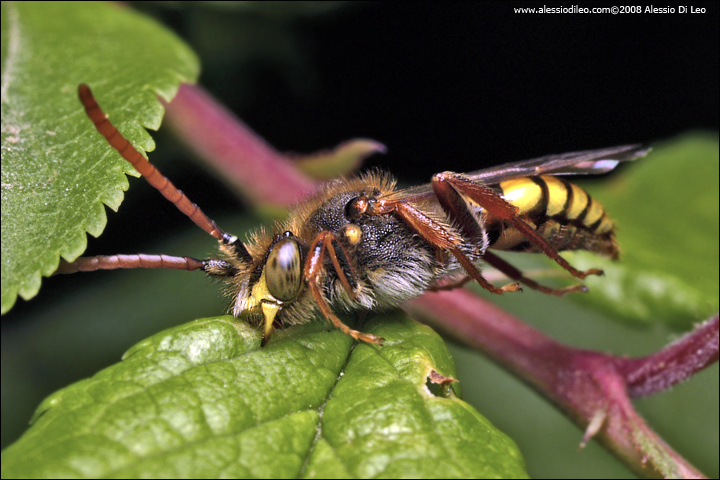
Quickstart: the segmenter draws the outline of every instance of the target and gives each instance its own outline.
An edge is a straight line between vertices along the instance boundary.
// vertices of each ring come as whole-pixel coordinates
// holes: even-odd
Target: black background
[[[417,181],[426,181],[429,173],[445,169],[468,170],[487,163],[492,164],[551,153],[663,139],[694,128],[718,129],[718,21],[716,5],[706,15],[514,14],[512,4],[462,4],[372,4],[301,22],[294,27],[299,39],[310,45],[305,54],[315,79],[295,78],[296,87],[290,87],[271,67],[251,69],[258,88],[249,99],[225,76],[203,77],[203,82],[229,104],[243,104],[243,118],[280,149],[312,151],[351,137],[366,136],[386,143],[390,150],[384,165]]]

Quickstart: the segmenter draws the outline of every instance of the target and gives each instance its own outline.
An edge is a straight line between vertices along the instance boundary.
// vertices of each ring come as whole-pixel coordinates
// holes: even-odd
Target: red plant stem
[[[220,173],[220,177],[238,191],[257,208],[265,209],[270,208],[283,209],[317,188],[317,183],[300,173],[292,161],[272,147],[240,120],[200,87],[183,84],[172,102],[166,105],[168,122],[179,138],[183,139],[201,158],[213,160],[209,163]]]
[[[645,357],[632,359],[616,358],[616,368],[626,381],[629,395],[633,397],[646,396],[664,390],[673,385],[688,378],[694,374],[718,361],[719,333],[719,320],[717,315],[698,326],[691,332],[657,352]]]
[[[594,436],[610,450],[616,453],[631,468],[643,476],[676,476],[697,478],[704,476],[659,437],[635,411],[629,399],[623,370],[618,368],[624,359],[591,351],[572,348],[555,341],[489,302],[465,290],[430,292],[405,304],[404,309],[415,318],[430,324],[480,351],[500,365],[518,376],[564,411],[587,432],[583,442]],[[706,339],[706,349],[711,350],[713,341],[717,358],[717,329],[713,338],[712,327],[699,329],[698,342],[684,342],[693,345]],[[637,367],[642,359],[627,362]]]

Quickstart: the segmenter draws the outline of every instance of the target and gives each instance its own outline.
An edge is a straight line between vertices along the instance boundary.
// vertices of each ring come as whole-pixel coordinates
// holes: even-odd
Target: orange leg
[[[430,287],[429,291],[441,291],[452,290],[458,288],[460,288],[473,279],[467,275],[459,280],[451,282],[438,284]]]
[[[501,258],[490,252],[486,251],[483,257],[486,262],[512,279],[518,281],[527,286],[533,289],[549,295],[562,296],[569,293],[584,292],[588,290],[586,286],[579,284],[560,289],[554,289],[538,283],[530,278],[525,277],[521,271]]]
[[[521,287],[516,283],[508,284],[501,287],[496,287],[486,280],[477,268],[459,247],[463,242],[462,238],[451,233],[442,226],[408,203],[402,201],[384,200],[379,200],[373,206],[372,210],[367,212],[374,215],[388,214],[394,212],[409,226],[418,234],[435,247],[450,252],[458,261],[469,275],[484,288],[496,294],[512,291],[520,291]]]
[[[383,338],[370,334],[362,333],[347,326],[334,314],[321,294],[319,283],[323,267],[325,254],[327,253],[342,284],[352,298],[356,300],[356,296],[337,255],[334,243],[343,251],[344,258],[349,259],[342,246],[332,232],[322,231],[315,239],[310,248],[310,253],[305,263],[304,270],[304,276],[315,300],[323,315],[338,329],[357,340],[380,345],[384,342]],[[353,284],[356,281],[353,276]],[[353,267],[348,264],[349,269]],[[351,276],[355,274],[351,271]]]

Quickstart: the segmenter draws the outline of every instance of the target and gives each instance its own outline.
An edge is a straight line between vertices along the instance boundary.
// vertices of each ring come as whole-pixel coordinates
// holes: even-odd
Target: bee
[[[490,251],[499,250],[544,253],[576,278],[602,274],[601,269],[578,270],[557,253],[566,250],[586,250],[617,260],[619,252],[612,222],[601,205],[581,188],[562,179],[561,175],[606,173],[619,163],[644,156],[650,149],[636,145],[555,155],[503,165],[467,174],[445,172],[434,175],[430,184],[399,190],[390,174],[378,171],[331,181],[294,207],[286,220],[277,223],[270,229],[259,229],[244,243],[221,229],[151,164],[111,125],[86,84],[79,85],[80,100],[99,133],[154,187],[190,219],[219,242],[219,258],[204,259],[144,254],[85,257],[61,264],[56,274],[122,268],[164,268],[203,272],[224,282],[231,300],[230,313],[262,327],[262,345],[266,344],[275,328],[303,323],[317,312],[343,332],[362,342],[382,344],[383,338],[351,329],[336,316],[336,310],[378,309],[394,307],[429,290],[454,288],[474,279],[485,289],[498,294],[521,290],[520,284],[547,294],[560,296],[587,290],[580,284],[558,289],[539,284]],[[491,265],[514,281],[501,287],[494,286],[482,274],[483,263]]]

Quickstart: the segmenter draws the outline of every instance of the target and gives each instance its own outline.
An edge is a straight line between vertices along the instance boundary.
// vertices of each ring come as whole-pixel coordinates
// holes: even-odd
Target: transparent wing
[[[554,175],[602,174],[611,171],[621,162],[631,161],[644,156],[650,151],[649,147],[642,145],[627,145],[603,149],[573,152],[557,155],[552,155],[516,162],[509,163],[465,174],[466,177],[475,182],[488,185],[495,184],[514,178],[545,174]],[[434,196],[431,185],[427,184],[394,192],[390,196],[396,198],[401,196],[411,202],[430,199]]]
[[[573,152],[557,155],[551,155],[518,162],[510,163],[470,173],[465,175],[472,180],[492,184],[512,178],[545,174],[558,175],[587,174],[599,174],[606,173],[614,169],[621,162],[632,161],[649,153],[650,147],[639,145],[628,145],[603,149]]]

